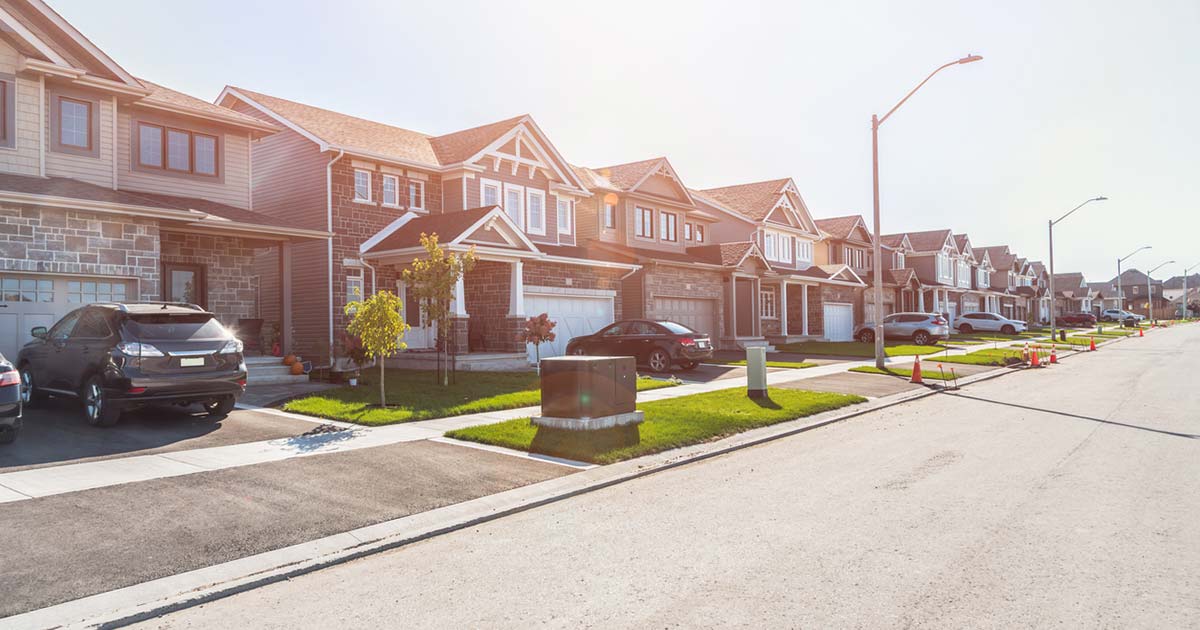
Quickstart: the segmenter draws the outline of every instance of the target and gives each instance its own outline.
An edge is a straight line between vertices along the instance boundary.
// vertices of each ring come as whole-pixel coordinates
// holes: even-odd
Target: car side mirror
[[[31,335],[35,338],[41,339],[45,339],[48,333],[47,327],[43,326],[37,326],[31,329]]]

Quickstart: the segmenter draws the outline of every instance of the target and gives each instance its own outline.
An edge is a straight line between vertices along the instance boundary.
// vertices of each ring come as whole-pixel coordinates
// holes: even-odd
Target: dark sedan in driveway
[[[712,357],[713,351],[712,341],[707,334],[700,333],[678,323],[669,321],[633,320],[623,320],[610,325],[593,334],[570,339],[566,352],[573,355],[634,356],[639,365],[645,365],[655,372],[666,372],[675,364],[686,370],[694,369],[699,363]]]

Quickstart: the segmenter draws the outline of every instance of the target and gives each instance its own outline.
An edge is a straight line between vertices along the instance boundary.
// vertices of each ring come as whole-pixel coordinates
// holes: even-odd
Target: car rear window
[[[207,314],[150,314],[131,316],[126,322],[125,327],[136,338],[142,340],[169,340],[173,341],[222,339],[228,337],[227,331],[214,316]]]
[[[667,321],[661,321],[657,323],[667,329],[671,334],[694,334],[697,332],[678,323]]]

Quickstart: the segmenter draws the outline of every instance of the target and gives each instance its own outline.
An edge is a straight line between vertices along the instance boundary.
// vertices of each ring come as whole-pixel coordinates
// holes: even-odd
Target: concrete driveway
[[[77,400],[52,398],[27,410],[21,435],[15,443],[0,447],[0,473],[95,460],[226,445],[296,436],[315,428],[319,423],[260,411],[236,410],[223,419],[210,419],[197,407],[188,409],[172,406],[147,408],[125,414],[117,426],[110,428],[98,428],[87,425]]]

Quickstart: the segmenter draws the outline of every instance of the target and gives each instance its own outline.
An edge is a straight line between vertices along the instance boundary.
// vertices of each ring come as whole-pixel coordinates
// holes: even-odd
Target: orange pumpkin
[[[293,354],[288,354],[283,360],[283,365],[292,365],[296,363],[298,358]]]
[[[304,373],[303,363],[296,361],[291,364],[290,374],[295,375],[300,375]]]

